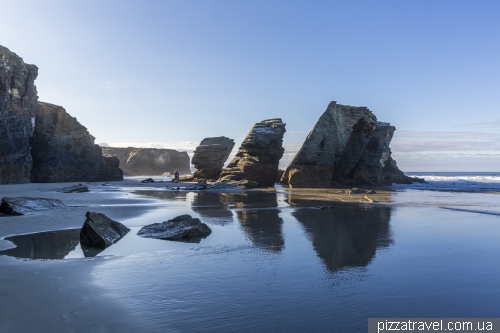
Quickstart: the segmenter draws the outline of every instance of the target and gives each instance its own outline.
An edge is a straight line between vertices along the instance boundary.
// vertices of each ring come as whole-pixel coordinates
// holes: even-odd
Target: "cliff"
[[[83,125],[65,111],[63,107],[47,103],[39,102],[36,116],[35,125],[32,141],[32,148],[33,166],[31,174],[31,182],[40,182],[99,181],[123,180],[123,174],[118,167],[119,161],[110,157],[103,158],[101,148],[94,144],[94,139]]]
[[[94,145],[94,139],[85,128],[81,125],[61,107],[46,103],[39,103],[36,88],[34,82],[38,74],[38,68],[34,65],[25,64],[22,58],[0,45],[0,184],[30,182],[98,181],[117,180],[122,179],[122,173],[118,166],[118,160],[103,159],[99,146]]]
[[[374,114],[365,107],[356,107],[337,104],[336,102],[331,102],[327,109],[321,116],[306,139],[303,145],[285,171],[281,179],[281,183],[290,187],[321,188],[340,185],[390,185],[394,183],[409,183],[420,180],[405,176],[403,172],[398,169],[396,163],[391,157],[391,151],[389,147],[395,128],[388,123],[379,122]]]
[[[144,148],[137,148],[129,147],[125,148],[107,147],[102,147],[103,154],[115,156],[120,160],[121,168],[126,175],[135,176],[148,175],[152,176],[161,175],[166,172],[173,174],[176,170],[182,175],[191,174],[190,165],[190,159],[187,152],[181,152],[170,149]]]
[[[32,163],[29,140],[32,133],[34,117],[36,113],[36,105],[38,98],[36,89],[34,82],[38,74],[38,69],[35,65],[31,65],[24,63],[23,59],[18,56],[4,47],[0,45],[0,184],[29,182]]]

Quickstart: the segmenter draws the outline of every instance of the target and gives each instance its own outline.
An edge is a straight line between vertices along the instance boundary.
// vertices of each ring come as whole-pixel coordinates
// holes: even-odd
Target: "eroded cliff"
[[[182,152],[170,149],[148,148],[137,148],[129,147],[125,148],[109,147],[102,147],[103,153],[108,155],[115,156],[120,160],[120,167],[126,175],[134,176],[151,175],[149,176],[161,175],[166,172],[173,174],[176,170],[182,175],[186,175],[191,174],[190,165],[190,158],[186,151]]]

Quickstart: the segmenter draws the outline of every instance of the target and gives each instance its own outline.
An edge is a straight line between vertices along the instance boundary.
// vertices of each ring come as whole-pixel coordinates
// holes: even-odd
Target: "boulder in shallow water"
[[[59,200],[55,199],[40,198],[28,197],[4,197],[1,202],[0,207],[0,212],[3,213],[13,215],[22,215],[30,211],[37,210],[54,209],[60,209],[68,207]]]
[[[193,218],[189,215],[182,215],[161,223],[155,223],[141,228],[137,234],[142,237],[171,240],[177,240],[186,239],[194,237],[200,237],[207,236],[211,233],[211,229],[206,224],[201,222],[198,218]]]
[[[120,223],[109,218],[102,213],[88,212],[86,214],[87,218],[80,232],[80,240],[81,244],[97,248],[107,248],[118,241],[128,233],[130,229]]]
[[[89,190],[87,186],[81,184],[77,184],[77,185],[70,186],[57,189],[58,192],[65,193],[78,193],[89,192]]]

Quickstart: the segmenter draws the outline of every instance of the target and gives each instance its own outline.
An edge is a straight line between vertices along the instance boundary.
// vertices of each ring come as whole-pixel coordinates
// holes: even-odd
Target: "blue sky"
[[[87,127],[97,142],[126,145],[159,146],[191,150],[205,137],[224,135],[235,139],[237,147],[253,124],[264,119],[280,117],[288,124],[284,142],[286,152],[282,164],[286,165],[331,100],[350,105],[366,106],[376,114],[379,120],[389,122],[397,127],[391,146],[394,157],[403,171],[500,171],[500,19],[500,2],[496,1],[203,1],[49,1],[1,1],[3,27],[0,31],[0,44],[40,67],[37,83],[40,100],[61,105]]]

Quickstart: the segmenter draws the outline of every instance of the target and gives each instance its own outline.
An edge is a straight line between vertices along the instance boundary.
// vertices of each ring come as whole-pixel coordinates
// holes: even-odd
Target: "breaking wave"
[[[482,172],[475,173],[471,172],[464,173],[444,172],[416,172],[412,173],[407,173],[408,176],[421,178],[425,179],[426,183],[414,183],[410,185],[396,185],[396,187],[403,188],[407,188],[425,190],[445,191],[464,192],[500,192],[500,172],[494,172],[490,173]]]

